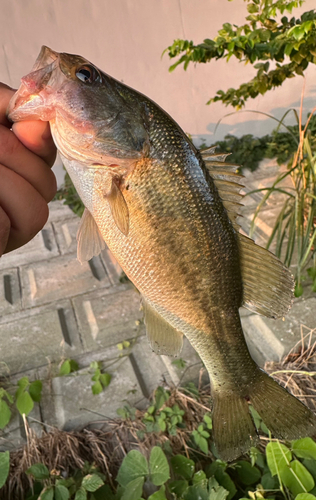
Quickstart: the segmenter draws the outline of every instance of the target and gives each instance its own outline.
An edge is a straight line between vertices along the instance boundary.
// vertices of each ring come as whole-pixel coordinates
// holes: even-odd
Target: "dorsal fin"
[[[253,311],[275,319],[284,316],[290,307],[293,299],[294,280],[290,272],[277,257],[267,250],[255,244],[253,240],[239,233],[240,227],[236,220],[239,215],[239,209],[242,196],[239,191],[242,187],[242,176],[237,173],[238,165],[224,162],[227,155],[215,154],[215,147],[200,151],[205,165],[217,188],[219,195],[237,233],[239,241],[240,263],[243,282],[243,300],[245,307]]]

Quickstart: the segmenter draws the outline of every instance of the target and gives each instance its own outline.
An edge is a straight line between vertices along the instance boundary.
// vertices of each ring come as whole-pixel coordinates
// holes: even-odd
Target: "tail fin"
[[[239,395],[238,392],[225,394],[217,393],[213,394],[213,439],[219,455],[224,461],[231,461],[248,451],[250,447],[255,445],[258,439],[254,423],[249,411],[249,400],[275,438],[292,440],[308,436],[316,436],[316,415],[296,398],[265,373],[260,371],[258,379],[253,384],[248,386],[248,394],[244,397]]]
[[[221,459],[227,461],[231,461],[248,451],[251,446],[255,446],[258,438],[255,426],[249,411],[249,406],[246,399],[237,394],[229,393],[222,394],[217,392],[216,394],[212,394],[213,400],[212,418],[213,422],[213,438],[218,453]]]
[[[295,397],[290,394],[290,393],[264,372],[261,372],[259,381],[254,385],[253,390],[249,395],[251,403],[275,438],[293,440],[303,437],[316,435],[316,415]]]

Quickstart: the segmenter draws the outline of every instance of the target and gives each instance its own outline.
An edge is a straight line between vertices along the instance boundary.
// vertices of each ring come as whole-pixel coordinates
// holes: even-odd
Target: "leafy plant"
[[[41,400],[42,384],[41,380],[37,380],[30,382],[28,377],[23,377],[16,382],[18,387],[14,395],[11,395],[7,390],[0,386],[0,429],[3,429],[10,422],[12,415],[12,406],[15,406],[21,415],[28,415],[32,410],[34,406],[34,402],[38,403]]]
[[[153,403],[147,410],[143,418],[143,422],[146,427],[146,432],[163,432],[167,431],[170,435],[175,435],[177,431],[177,427],[181,425],[183,420],[184,411],[180,409],[176,403],[171,407],[165,405],[170,396],[170,392],[159,386],[156,391]]]
[[[91,369],[93,374],[91,378],[91,379],[94,383],[92,386],[92,391],[94,395],[100,394],[106,387],[110,384],[112,377],[109,373],[106,372],[102,373],[101,369],[102,371],[101,363],[96,361],[92,361],[90,365],[90,369]]]
[[[276,245],[275,254],[282,259],[288,268],[295,262],[295,276],[296,280],[295,295],[300,296],[303,292],[302,282],[304,278],[303,271],[307,273],[313,280],[312,289],[316,292],[316,251],[315,247],[316,229],[316,149],[315,138],[311,135],[310,122],[315,127],[315,120],[312,121],[313,112],[308,118],[306,124],[302,126],[302,104],[299,117],[294,111],[297,123],[298,136],[290,130],[293,140],[296,145],[296,151],[285,172],[280,173],[275,182],[269,187],[251,191],[248,195],[259,191],[265,193],[255,211],[251,226],[251,235],[254,230],[257,217],[270,196],[277,192],[285,194],[285,200],[280,211],[267,244],[268,249],[274,241]],[[283,118],[278,124],[283,125]],[[291,183],[284,184],[287,179]]]
[[[310,63],[316,64],[316,51],[315,47],[316,33],[316,14],[314,10],[306,12],[299,18],[283,16],[279,22],[279,16],[287,12],[291,14],[293,9],[303,4],[303,0],[246,0],[248,13],[246,23],[240,26],[224,23],[217,36],[213,39],[205,39],[202,43],[195,45],[193,41],[178,39],[163,52],[167,52],[170,58],[180,57],[168,70],[173,71],[177,66],[183,64],[185,71],[190,62],[199,63],[206,63],[212,60],[224,58],[228,61],[233,57],[240,61],[252,64],[257,71],[254,78],[236,88],[230,88],[226,91],[220,90],[207,103],[220,101],[227,105],[231,105],[238,109],[244,106],[246,101],[281,85],[286,79],[295,77],[297,75],[303,75]],[[274,67],[270,70],[270,60]]]
[[[42,463],[36,463],[29,468],[25,473],[33,477],[35,481],[33,488],[32,495],[28,500],[66,500],[70,499],[79,500],[86,500],[89,498],[98,498],[90,494],[99,493],[105,495],[109,488],[104,483],[106,477],[94,467],[86,462],[82,470],[76,470],[72,476],[66,479],[61,476],[60,472],[55,470],[51,471]]]

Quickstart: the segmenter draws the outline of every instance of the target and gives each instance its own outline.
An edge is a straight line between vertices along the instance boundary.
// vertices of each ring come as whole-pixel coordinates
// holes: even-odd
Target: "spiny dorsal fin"
[[[239,165],[225,163],[226,154],[221,156],[214,154],[215,148],[210,148],[201,152],[202,158],[217,188],[228,215],[234,227],[238,234],[242,277],[243,281],[243,299],[245,307],[253,311],[272,318],[282,317],[286,314],[291,305],[293,298],[294,281],[290,272],[277,257],[267,250],[255,244],[253,240],[239,233],[240,227],[236,220],[239,215],[240,200],[242,196],[239,192],[242,187],[242,176],[236,173]]]
[[[105,197],[109,203],[112,215],[115,222],[119,230],[127,237],[129,230],[129,213],[127,205],[124,197],[120,189],[119,184],[119,180],[114,177],[113,176],[111,188],[109,193],[105,194]]]
[[[84,262],[90,260],[94,256],[98,255],[105,247],[105,243],[98,228],[96,223],[91,214],[86,208],[83,214],[81,220],[79,228],[77,232],[77,258],[81,264]]]
[[[154,308],[143,296],[142,300],[144,313],[144,319],[146,327],[147,336],[152,348],[157,354],[162,355],[177,356],[181,351],[183,343],[183,334],[171,326]]]

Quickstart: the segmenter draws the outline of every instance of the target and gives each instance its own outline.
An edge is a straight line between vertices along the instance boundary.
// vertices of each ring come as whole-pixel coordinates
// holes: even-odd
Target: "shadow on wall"
[[[245,110],[228,112],[224,114],[220,123],[211,122],[207,125],[207,129],[211,133],[192,135],[193,142],[198,147],[204,144],[210,145],[219,140],[223,140],[224,137],[229,134],[239,137],[247,134],[251,134],[257,137],[261,137],[272,132],[279,124],[271,118],[267,117],[259,113],[265,113],[264,108],[257,111]],[[304,99],[303,114],[303,123],[305,123],[307,115],[311,112],[316,105],[316,85],[310,91],[310,95]],[[272,109],[268,114],[280,120],[289,109],[295,109],[299,114],[300,103],[300,99],[296,99],[289,107],[277,107]],[[285,125],[293,125],[297,123],[293,112],[289,112],[285,120]],[[250,119],[246,121],[242,121],[247,114],[250,116],[256,116],[256,119]],[[234,123],[224,123],[229,120],[234,121]],[[286,131],[283,127],[279,131]]]

